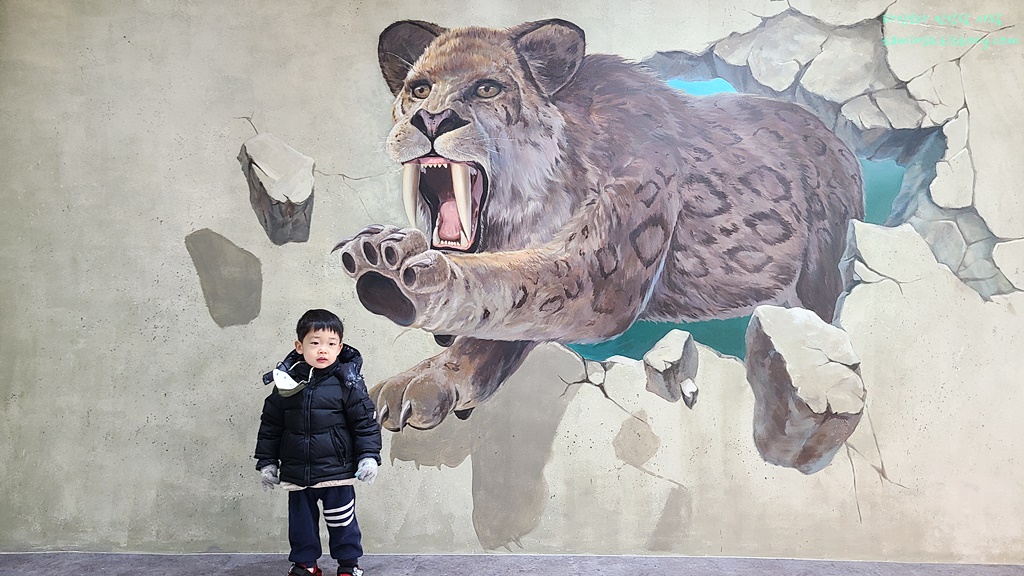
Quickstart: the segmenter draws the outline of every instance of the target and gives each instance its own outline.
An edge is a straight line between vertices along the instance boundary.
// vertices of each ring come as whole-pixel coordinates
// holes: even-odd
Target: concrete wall
[[[787,7],[772,1],[597,3],[413,2],[361,3],[15,1],[0,3],[0,158],[1,358],[8,374],[0,383],[0,550],[272,551],[286,548],[286,507],[282,492],[261,493],[251,458],[263,389],[258,377],[289,349],[295,320],[308,307],[332,307],[347,321],[346,341],[363,350],[370,384],[405,369],[440,350],[428,334],[405,330],[364,310],[329,247],[371,223],[402,223],[398,169],[384,153],[391,97],[376,65],[377,34],[393,21],[414,17],[447,25],[508,26],[542,17],[565,17],[587,30],[588,50],[639,59],[681,49],[698,55],[731,34],[751,31]],[[477,552],[505,547],[526,552],[659,553],[933,561],[1024,562],[1024,468],[1019,411],[1024,404],[1023,255],[1024,215],[1018,142],[1024,46],[953,51],[919,46],[885,57],[900,86],[952,62],[971,122],[966,144],[974,176],[965,180],[969,201],[945,203],[977,213],[987,225],[989,255],[1010,285],[984,297],[941,257],[928,223],[951,220],[922,201],[906,202],[900,228],[866,228],[857,234],[861,258],[877,275],[851,283],[839,319],[860,357],[869,410],[850,443],[825,470],[811,476],[764,463],[751,441],[753,398],[740,361],[699,346],[701,401],[692,411],[646,392],[643,370],[627,362],[609,366],[579,385],[586,365],[558,344],[542,345],[503,389],[465,421],[450,418],[433,431],[385,433],[385,464],[376,485],[360,488],[360,518],[369,552]],[[275,246],[254,217],[236,155],[254,129],[244,117],[316,160],[316,201],[309,241]],[[262,290],[258,317],[245,324],[220,327],[212,318],[184,238],[207,228],[259,259]],[[830,26],[845,26],[881,15],[889,0],[834,9],[835,2],[793,0],[788,4]],[[1005,37],[1019,36],[1013,1],[976,6],[1002,16]],[[944,13],[946,3],[898,1],[888,13]]]

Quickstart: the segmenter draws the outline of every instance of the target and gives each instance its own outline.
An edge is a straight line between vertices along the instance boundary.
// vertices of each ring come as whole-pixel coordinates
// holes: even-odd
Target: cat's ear
[[[405,20],[393,23],[380,34],[378,45],[378,60],[384,78],[394,96],[401,90],[409,70],[435,38],[447,30],[435,24],[422,21]]]
[[[550,98],[571,81],[579,69],[583,59],[585,50],[585,36],[583,30],[573,23],[559,19],[550,19],[541,21],[526,23],[510,30],[513,45],[526,71],[543,94]]]

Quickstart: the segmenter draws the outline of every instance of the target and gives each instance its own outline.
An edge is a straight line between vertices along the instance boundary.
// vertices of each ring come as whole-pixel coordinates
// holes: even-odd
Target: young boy
[[[363,573],[357,563],[362,554],[361,535],[355,515],[355,478],[372,484],[380,463],[381,435],[373,403],[369,398],[360,370],[363,360],[356,349],[343,343],[343,324],[336,314],[315,308],[306,312],[298,322],[295,348],[276,369],[264,376],[264,384],[274,382],[275,388],[265,401],[255,452],[264,491],[279,483],[288,493],[291,576],[323,576],[317,562],[321,554],[318,501],[322,502],[324,517],[328,528],[331,557],[338,561],[338,575],[359,576]]]

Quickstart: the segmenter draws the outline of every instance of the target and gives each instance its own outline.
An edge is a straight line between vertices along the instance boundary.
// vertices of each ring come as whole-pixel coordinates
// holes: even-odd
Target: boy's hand
[[[260,470],[261,479],[261,483],[264,491],[274,488],[274,485],[280,483],[278,466],[274,465],[268,465]]]
[[[358,469],[355,475],[356,478],[369,484],[372,484],[377,474],[378,468],[376,461],[372,458],[365,458],[359,461]]]

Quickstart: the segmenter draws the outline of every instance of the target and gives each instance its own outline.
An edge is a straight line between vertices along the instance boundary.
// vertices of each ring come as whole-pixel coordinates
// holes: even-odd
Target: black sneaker
[[[314,567],[314,571],[310,572],[308,568],[300,564],[296,563],[292,565],[292,566],[287,576],[322,576],[322,570],[317,566]]]
[[[338,571],[338,576],[363,576],[364,572],[362,569],[357,566],[353,567],[343,567],[339,566]]]

